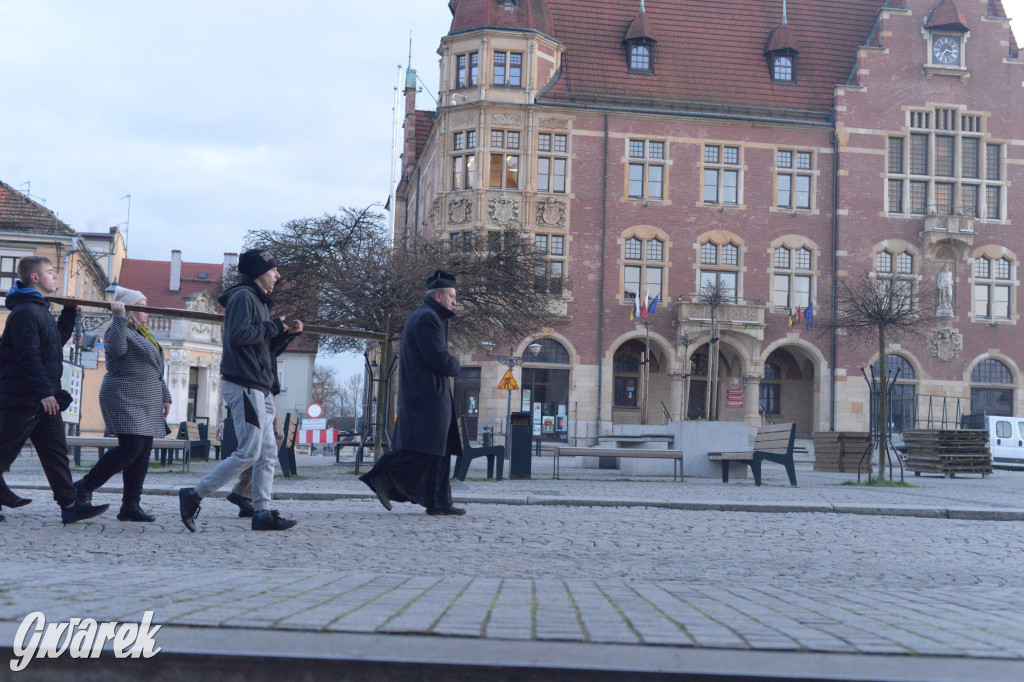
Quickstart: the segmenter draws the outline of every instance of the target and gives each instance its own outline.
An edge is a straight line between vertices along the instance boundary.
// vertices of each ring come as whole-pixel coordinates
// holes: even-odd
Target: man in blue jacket
[[[33,443],[56,501],[60,505],[62,521],[66,524],[94,517],[106,511],[109,506],[77,503],[69,467],[64,425],[56,395],[60,391],[63,368],[63,347],[73,333],[78,308],[65,305],[56,323],[50,313],[50,304],[44,297],[56,293],[58,286],[52,263],[46,257],[31,256],[20,259],[17,270],[19,278],[7,294],[5,304],[10,311],[0,344],[0,473],[7,471],[28,439]],[[14,508],[26,505],[32,500],[15,495],[0,476],[0,505]]]
[[[298,522],[281,517],[277,510],[270,509],[277,448],[274,432],[276,409],[273,392],[275,387],[277,350],[290,343],[291,337],[302,332],[302,322],[291,328],[284,323],[284,317],[271,318],[272,301],[270,296],[281,277],[275,259],[266,251],[251,249],[241,254],[237,268],[243,279],[242,283],[227,290],[219,299],[225,310],[221,369],[223,398],[230,411],[238,441],[237,449],[228,457],[219,463],[193,488],[181,488],[179,492],[180,516],[188,531],[194,532],[201,500],[251,466],[252,470],[253,506],[255,510],[251,523],[252,530],[287,530]]]
[[[460,361],[448,350],[448,321],[455,316],[456,282],[454,276],[439,270],[427,280],[427,293],[422,304],[410,317],[403,330],[399,362],[399,391],[397,403],[397,421],[392,451],[386,454],[360,479],[374,491],[381,503],[390,511],[392,502],[411,502],[426,507],[426,513],[434,516],[466,514],[465,509],[453,506],[450,485],[450,457],[462,453],[450,379],[460,372]]]

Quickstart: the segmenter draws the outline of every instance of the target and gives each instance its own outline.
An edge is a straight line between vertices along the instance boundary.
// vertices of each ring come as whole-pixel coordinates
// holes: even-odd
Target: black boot
[[[119,521],[146,522],[155,522],[156,517],[148,513],[142,509],[138,502],[132,503],[123,503],[116,517]]]
[[[195,521],[198,516],[201,509],[200,501],[203,499],[196,493],[194,488],[189,487],[179,489],[179,508],[181,520],[187,529],[191,532],[196,532]]]
[[[92,505],[92,491],[87,488],[83,480],[80,480],[73,483],[76,493],[76,504],[83,505]]]

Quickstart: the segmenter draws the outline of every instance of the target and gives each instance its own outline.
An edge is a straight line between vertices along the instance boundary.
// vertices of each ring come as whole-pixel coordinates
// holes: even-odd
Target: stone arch
[[[757,398],[757,420],[766,417],[776,421],[797,423],[797,432],[805,436],[827,428],[829,392],[829,364],[818,347],[803,339],[777,339],[766,347],[757,359],[757,366],[749,380],[758,383],[757,392],[751,391],[752,399]],[[769,371],[769,363],[777,363],[779,372],[775,374]]]
[[[675,388],[681,374],[673,345],[663,336],[655,332],[650,332],[650,347],[652,358],[651,370],[645,385],[639,365],[629,368],[624,365],[622,354],[637,357],[641,345],[646,346],[647,334],[643,331],[637,330],[624,333],[610,343],[604,358],[606,376],[610,377],[609,386],[603,393],[609,398],[613,423],[640,423],[644,399],[647,399],[647,423],[662,423],[662,402],[673,416],[678,413],[678,392]]]

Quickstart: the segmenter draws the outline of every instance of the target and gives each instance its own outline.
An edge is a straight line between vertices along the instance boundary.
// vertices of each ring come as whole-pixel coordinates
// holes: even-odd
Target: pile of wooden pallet
[[[918,476],[922,473],[940,474],[950,478],[960,474],[981,474],[983,478],[992,472],[992,460],[988,443],[989,435],[988,430],[978,429],[944,430],[921,429],[904,432],[904,440],[906,448],[905,468]]]
[[[849,473],[856,473],[858,464],[868,444],[869,434],[862,432],[817,432],[814,436],[814,471]],[[862,472],[868,474],[869,470],[871,457],[865,457],[862,465]]]

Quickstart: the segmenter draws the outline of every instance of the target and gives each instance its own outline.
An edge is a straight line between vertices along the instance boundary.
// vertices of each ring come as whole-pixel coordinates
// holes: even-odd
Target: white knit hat
[[[117,286],[114,294],[113,301],[123,303],[127,305],[133,305],[146,298],[144,294],[139,291]]]

